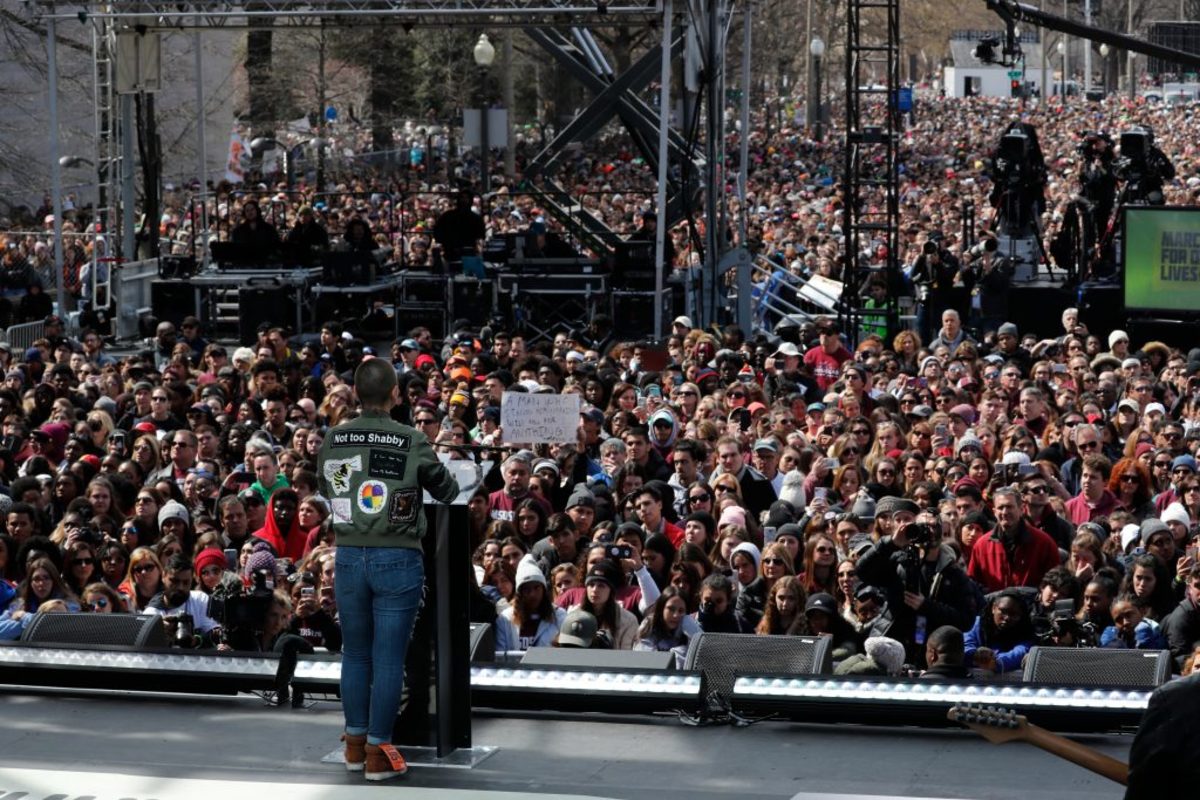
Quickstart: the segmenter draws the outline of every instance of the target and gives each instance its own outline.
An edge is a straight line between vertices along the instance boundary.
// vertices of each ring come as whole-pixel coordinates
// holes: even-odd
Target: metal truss
[[[585,141],[595,135],[614,117],[619,118],[626,128],[633,143],[652,171],[658,172],[658,111],[636,94],[659,75],[662,45],[657,44],[620,75],[614,75],[588,29],[572,29],[572,38],[552,29],[528,28],[525,33],[563,65],[595,98],[532,159],[526,171],[528,177],[539,176],[525,188],[540,194],[548,211],[594,249],[611,249],[619,245],[623,239],[598,218],[560,199],[570,195],[553,180],[554,168],[571,143]],[[698,171],[703,171],[704,162],[690,151],[682,134],[668,129],[668,163]],[[668,226],[678,221],[684,212],[678,177],[669,175],[668,199],[665,217]],[[671,42],[671,56],[675,58],[682,50],[684,36],[680,34]]]
[[[331,25],[377,24],[382,20],[392,20],[399,24],[442,26],[454,22],[484,22],[491,27],[541,25],[601,24],[613,17],[655,19],[661,16],[661,0],[458,0],[250,0],[246,2],[230,2],[226,0],[183,0],[179,2],[156,2],[152,0],[114,0],[110,2],[60,2],[56,0],[37,0],[33,12],[36,17],[60,19],[104,19],[148,29],[240,28],[249,26],[256,19],[270,20],[276,27],[310,27],[322,24]]]
[[[900,0],[849,0],[845,81],[847,95],[844,168],[845,215],[843,223],[846,261],[841,312],[842,329],[857,342],[862,318],[862,288],[871,276],[870,262],[864,251],[870,242],[879,241],[888,249],[883,272],[889,288],[886,314],[889,327],[896,325],[896,289],[899,284],[899,163],[898,152],[901,122],[898,108],[900,31]],[[870,22],[882,23],[883,31],[869,36],[865,29]],[[882,73],[884,85],[870,82],[873,68]]]

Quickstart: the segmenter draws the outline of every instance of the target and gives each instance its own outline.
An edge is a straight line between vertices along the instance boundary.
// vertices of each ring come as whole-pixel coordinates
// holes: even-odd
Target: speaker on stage
[[[253,346],[257,341],[257,330],[260,324],[265,323],[287,329],[295,328],[296,322],[296,313],[295,290],[289,286],[279,288],[241,288],[238,292],[238,332],[239,340],[243,345]]]
[[[742,673],[789,675],[832,674],[832,638],[827,636],[751,636],[742,634],[702,633],[691,640],[684,665],[684,671],[699,670],[704,672],[709,690],[727,702],[732,691],[735,674]]]
[[[522,666],[575,667],[582,667],[616,671],[633,669],[640,670],[675,670],[675,655],[671,652],[591,649],[546,647],[534,647],[526,651],[520,662]]]
[[[139,648],[164,648],[169,646],[162,617],[156,615],[77,613],[39,613],[21,635],[21,642],[46,645],[80,645],[134,647]]]
[[[1152,688],[1164,684],[1171,675],[1172,663],[1170,651],[1093,648],[1071,648],[1034,646],[1027,654],[1022,681],[1030,683],[1066,684],[1078,686],[1113,686],[1131,688]]]
[[[470,663],[490,663],[495,661],[495,638],[493,626],[485,623],[470,623]]]
[[[153,280],[151,284],[151,314],[159,321],[170,321],[178,328],[185,316],[196,315],[196,301],[194,288],[187,282],[179,280]]]

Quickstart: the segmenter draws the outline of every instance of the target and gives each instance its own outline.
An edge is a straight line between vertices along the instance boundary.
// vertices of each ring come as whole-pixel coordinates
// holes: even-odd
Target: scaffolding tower
[[[847,94],[845,126],[844,199],[845,271],[839,318],[843,330],[856,342],[862,333],[864,313],[863,287],[875,276],[887,281],[888,290],[885,310],[872,309],[873,319],[886,312],[886,328],[893,333],[898,329],[897,295],[900,287],[899,246],[899,146],[901,119],[899,107],[899,53],[900,47],[899,0],[849,0],[844,84]],[[887,248],[882,266],[875,259],[878,244]],[[870,328],[880,327],[873,321]]]

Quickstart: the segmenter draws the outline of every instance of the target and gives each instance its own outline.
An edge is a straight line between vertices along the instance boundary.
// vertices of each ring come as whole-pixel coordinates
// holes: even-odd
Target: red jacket
[[[1073,525],[1077,526],[1086,522],[1090,522],[1100,517],[1107,517],[1120,507],[1114,494],[1110,491],[1105,489],[1101,498],[1094,508],[1090,506],[1083,492],[1065,503],[1066,517]]]
[[[968,575],[982,587],[985,594],[1016,586],[1037,587],[1046,572],[1060,565],[1059,549],[1053,539],[1046,533],[1022,520],[1023,532],[1019,533],[1013,560],[1011,564],[1008,554],[995,529],[975,542],[971,550]]]

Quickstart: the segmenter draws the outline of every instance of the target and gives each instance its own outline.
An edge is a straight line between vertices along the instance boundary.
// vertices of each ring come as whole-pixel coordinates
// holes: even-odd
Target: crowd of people
[[[495,623],[499,652],[545,645],[653,649],[682,655],[699,630],[765,635],[830,634],[840,670],[894,674],[905,665],[937,675],[1000,675],[1020,670],[1024,654],[1036,643],[1171,650],[1177,669],[1190,673],[1200,635],[1200,568],[1193,539],[1200,516],[1200,481],[1195,454],[1200,437],[1200,350],[1183,353],[1153,341],[1134,348],[1123,331],[1098,332],[1109,350],[1089,352],[1090,334],[1068,308],[1060,337],[1030,342],[1009,322],[977,343],[948,310],[934,345],[905,330],[889,341],[867,336],[852,352],[830,319],[783,328],[774,345],[735,328],[707,332],[678,317],[664,348],[618,340],[595,325],[537,343],[516,332],[458,330],[441,345],[422,327],[380,353],[328,322],[317,341],[297,342],[265,325],[255,349],[207,343],[193,317],[176,332],[162,328],[152,350],[116,360],[92,330],[70,338],[52,317],[44,339],[16,358],[0,345],[6,380],[0,391],[0,465],[4,476],[0,637],[14,639],[44,610],[161,614],[180,645],[291,652],[340,647],[330,501],[318,488],[350,479],[316,457],[330,432],[357,415],[353,370],[366,359],[388,359],[399,376],[400,400],[391,413],[451,460],[483,456],[496,464],[469,502],[469,536],[474,550],[473,619]],[[578,394],[581,406],[577,441],[550,445],[506,441],[500,405],[505,392]]]
[[[455,323],[443,341],[422,327],[377,350],[331,320],[311,339],[265,324],[254,347],[228,348],[207,340],[203,321],[162,322],[146,351],[117,359],[94,329],[67,334],[59,317],[45,315],[45,337],[22,353],[0,344],[0,510],[3,514],[0,638],[17,638],[41,610],[162,614],[180,645],[289,652],[340,648],[330,499],[320,495],[318,453],[329,431],[357,415],[353,371],[363,360],[388,359],[400,375],[401,399],[392,416],[427,437],[447,459],[485,457],[497,465],[468,505],[474,561],[473,617],[496,624],[498,651],[545,645],[654,649],[682,655],[698,630],[765,635],[830,634],[840,670],[896,674],[906,665],[938,676],[1015,674],[1033,644],[1171,649],[1178,671],[1190,673],[1200,635],[1200,564],[1192,541],[1200,515],[1200,354],[1129,339],[1121,330],[1087,330],[1069,308],[1056,337],[1017,330],[1000,307],[970,318],[949,306],[921,331],[839,330],[831,320],[783,321],[771,334],[699,328],[680,316],[662,346],[619,340],[624,321],[599,318],[547,341],[520,330]],[[1018,112],[1010,101],[925,98],[903,143],[903,263],[915,266],[929,250],[960,253],[964,201],[987,208],[987,163],[995,132]],[[751,138],[747,236],[793,276],[838,275],[843,254],[836,142],[759,124]],[[289,228],[309,214],[332,234],[355,220],[365,220],[369,237],[415,263],[429,255],[432,228],[452,199],[401,192],[381,177],[357,177],[323,200],[311,188],[235,190],[209,197],[213,219],[241,220],[248,204]],[[1200,158],[1188,133],[1192,109],[1120,101],[1056,103],[1019,112],[1038,129],[1048,169],[1046,219],[1050,230],[1073,188],[1077,133],[1151,125],[1178,173],[1165,187],[1167,203],[1194,205],[1200,185]],[[609,223],[630,230],[648,207],[652,175],[627,152],[609,158],[580,155],[569,169]],[[578,440],[548,446],[506,441],[500,400],[505,392],[575,393],[582,403]],[[535,197],[504,187],[474,201],[491,237],[540,219]],[[7,236],[4,268],[34,271],[29,284],[4,298],[21,309],[48,265],[44,238]],[[159,230],[169,247],[190,248],[195,208],[171,194]],[[673,229],[677,268],[697,260],[687,223]],[[89,238],[78,230],[72,243],[86,262]]]

